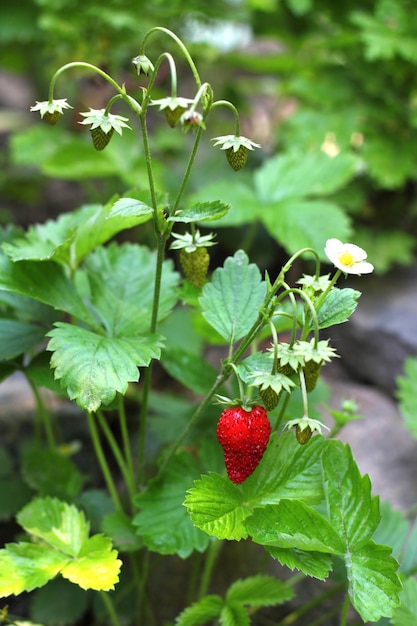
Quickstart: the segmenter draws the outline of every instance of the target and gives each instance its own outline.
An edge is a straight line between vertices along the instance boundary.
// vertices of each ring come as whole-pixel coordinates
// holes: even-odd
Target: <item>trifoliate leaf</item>
[[[35,449],[27,452],[23,455],[22,473],[27,484],[35,490],[44,495],[54,496],[63,500],[67,500],[72,501],[81,490],[84,480],[83,476],[68,457],[66,457],[54,450]]]
[[[126,392],[129,382],[136,382],[139,378],[139,366],[147,366],[152,358],[160,358],[161,338],[156,335],[135,335],[125,338],[107,337],[84,328],[57,322],[56,328],[48,333],[51,338],[47,349],[53,351],[51,365],[55,370],[55,378],[60,379],[70,399],[75,400],[80,407],[88,411],[95,411],[103,404],[108,406],[115,397],[117,392],[122,394]]]
[[[294,592],[292,588],[284,582],[276,579],[270,576],[261,575],[251,577],[237,580],[229,588],[226,595],[226,602],[236,602],[246,606],[254,607],[269,606],[280,604],[289,600],[294,596]]]
[[[257,319],[259,307],[262,303],[266,292],[266,285],[262,280],[258,267],[254,264],[250,264],[247,255],[241,249],[226,260],[223,268],[219,268],[214,271],[211,281],[204,286],[200,302],[203,314],[206,319],[230,344],[234,343],[245,335]]]
[[[357,306],[357,302],[361,294],[359,291],[349,288],[337,289],[339,288],[333,288],[326,297],[323,303],[319,308],[317,312],[319,328],[322,329],[347,321],[355,310]]]
[[[172,461],[161,478],[151,482],[147,490],[135,496],[135,503],[140,509],[133,522],[148,548],[161,554],[177,554],[183,558],[187,557],[195,550],[202,552],[207,548],[210,538],[192,523],[183,504],[187,489],[191,486],[193,481],[200,473],[200,467],[197,461],[189,454],[182,452]]]

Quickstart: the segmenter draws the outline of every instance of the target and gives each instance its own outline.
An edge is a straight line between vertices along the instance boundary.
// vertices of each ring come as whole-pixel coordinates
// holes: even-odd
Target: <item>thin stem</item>
[[[323,293],[318,300],[316,304],[316,309],[318,310],[327,296],[330,291],[336,283],[342,273],[343,272],[339,269],[338,269],[332,279],[325,291]]]
[[[36,403],[37,410],[37,414],[39,417],[44,428],[49,448],[54,450],[56,447],[56,443],[51,421],[51,417],[44,403],[37,387],[35,383],[27,376],[27,379],[34,395]]]
[[[302,395],[303,405],[303,415],[308,418],[308,400],[304,373],[303,369],[299,369],[299,373],[300,385]]]
[[[108,466],[95,423],[92,412],[87,412],[87,418],[91,437],[96,456],[103,474],[106,484],[114,504],[117,511],[122,511],[122,507],[112,475]]]
[[[222,544],[222,542],[214,538],[211,542],[207,552],[206,551],[206,556],[204,569],[202,575],[198,598],[199,600],[206,595],[210,582],[213,571],[214,566]]]
[[[341,615],[340,626],[347,626],[348,613],[350,604],[350,600],[349,595],[350,594],[346,593],[344,602],[342,608]]]
[[[106,420],[101,411],[97,411],[96,415],[101,429],[112,451],[114,457],[117,463],[127,487],[131,498],[132,499],[135,493],[133,472],[130,472],[128,468],[118,445],[108,425]]]
[[[116,612],[112,601],[109,596],[107,592],[100,591],[100,595],[103,602],[106,608],[110,618],[113,625],[114,626],[121,626],[121,625]]]
[[[290,396],[291,395],[289,392],[285,392],[284,400],[283,401],[281,405],[280,411],[278,415],[274,426],[273,431],[276,432],[278,431],[283,420],[287,406],[289,402]]]
[[[174,215],[178,208],[182,197],[189,179],[194,162],[197,152],[203,129],[199,127],[196,132],[195,140],[193,146],[182,181],[177,194],[173,207],[172,214]],[[172,226],[174,223],[172,221]]]
[[[134,473],[132,453],[127,425],[125,406],[122,394],[118,394],[118,412],[122,441],[123,443],[124,457],[126,461],[127,468],[131,477],[133,477]]]
[[[166,34],[172,38],[177,44],[180,48],[184,55],[190,67],[194,77],[196,83],[198,87],[202,84],[196,67],[194,62],[188,50],[180,38],[174,33],[170,30],[164,27],[157,26],[149,30],[146,34],[143,40],[142,47],[142,52],[144,52],[145,46],[148,39],[154,32],[162,32]]]
[[[233,112],[235,120],[235,136],[239,137],[240,135],[240,123],[239,114],[237,108],[230,102],[226,100],[217,100],[219,101],[215,101],[212,105],[212,109],[213,108],[220,106],[224,106],[228,108]]]
[[[282,620],[275,625],[278,626],[288,626],[293,624],[302,616],[306,614],[310,611],[317,606],[321,605],[324,601],[338,594],[345,586],[342,582],[341,584],[336,585],[305,604],[301,607],[295,610],[288,615]]]

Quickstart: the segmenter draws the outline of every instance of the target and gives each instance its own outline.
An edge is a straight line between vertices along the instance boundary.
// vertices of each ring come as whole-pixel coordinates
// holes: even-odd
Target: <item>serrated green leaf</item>
[[[310,200],[293,197],[286,199],[272,202],[264,207],[262,213],[262,220],[270,234],[289,254],[293,254],[303,247],[310,247],[316,250],[321,259],[325,259],[324,249],[327,238],[336,237],[343,241],[347,239],[351,233],[350,220],[340,207],[333,202],[321,200]]]
[[[362,477],[354,460],[349,446],[345,446],[339,441],[330,439],[327,443],[326,451],[322,458],[325,491],[330,523],[343,541],[347,556],[352,554],[371,539],[380,521],[379,506],[378,498],[371,495],[371,484],[368,474]]]
[[[395,609],[391,622],[395,626],[414,626],[417,622],[417,580],[411,576],[404,583],[402,591],[400,593],[401,606]]]
[[[344,153],[334,157],[330,157],[321,150],[305,153],[295,152],[276,156],[269,159],[256,171],[254,179],[258,197],[265,203],[274,202],[293,197],[325,195],[332,193],[344,185],[356,174],[356,158],[348,153]]]
[[[188,607],[176,618],[175,625],[178,626],[200,626],[219,617],[224,604],[223,600],[217,595],[208,595]]]
[[[181,383],[187,388],[198,394],[205,395],[209,391],[213,384],[218,373],[206,360],[183,349],[177,347],[172,350],[165,350],[162,355],[161,364],[166,371],[175,379]]]
[[[417,370],[417,358],[413,357],[408,357],[404,363],[404,375],[397,377],[396,381],[397,385],[397,397],[399,401],[399,409],[405,421],[405,425],[410,431],[413,437],[417,438],[417,395],[416,390]]]
[[[153,213],[152,207],[136,198],[124,197],[116,201],[112,206],[108,214],[107,219],[115,217],[142,217],[144,222],[151,217]]]
[[[371,541],[345,559],[349,583],[349,595],[353,605],[364,621],[376,621],[382,616],[391,617],[395,609],[400,603],[399,594],[402,585],[396,573],[399,563],[393,558],[389,547],[378,545]]]
[[[210,200],[216,203],[216,198],[222,198],[222,201],[230,205],[231,210],[226,214],[215,224],[216,228],[222,227],[237,226],[252,222],[260,218],[262,207],[253,189],[248,185],[241,182],[241,180],[218,180],[214,183],[209,184],[200,188],[198,192],[193,198],[193,202]]]
[[[12,359],[25,353],[41,343],[45,336],[46,329],[36,325],[9,319],[0,319],[0,360],[7,360]]]
[[[102,323],[110,335],[119,337],[149,331],[153,305],[156,258],[155,253],[146,247],[132,244],[117,245],[112,244],[105,248],[99,248],[86,259],[84,266],[88,278],[89,292],[85,294],[90,300]],[[161,292],[158,315],[158,320],[164,319],[172,310],[178,299],[177,288],[180,276],[173,269],[172,261],[165,261],[162,267]]]
[[[282,499],[278,504],[255,510],[253,514],[245,523],[249,534],[256,543],[271,545],[276,547],[337,554],[344,552],[344,544],[327,520],[314,509],[297,500],[288,500]]]
[[[126,338],[106,337],[87,329],[63,323],[56,323],[56,328],[47,334],[51,339],[48,345],[48,350],[52,351],[51,365],[55,370],[55,378],[60,379],[70,399],[75,400],[80,407],[88,411],[96,411],[102,404],[107,405],[113,401],[117,392],[122,394],[126,392],[129,382],[136,382],[139,378],[138,366],[148,366],[151,359],[160,357],[161,339],[158,335],[137,335]]]
[[[188,209],[182,211],[168,220],[171,221],[187,223],[216,220],[221,218],[229,212],[232,206],[218,200],[216,201],[198,203]]]
[[[243,497],[241,490],[227,478],[212,472],[208,475],[203,475],[200,480],[195,481],[195,486],[188,491],[184,504],[195,526],[208,534],[221,539],[233,539],[238,540],[247,538],[248,534],[243,521],[253,512]]]
[[[319,308],[317,312],[319,328],[322,329],[347,321],[351,315],[355,310],[357,306],[357,302],[361,294],[359,291],[349,288],[337,289],[339,288],[333,288],[329,293],[323,303]]]
[[[282,564],[292,570],[297,569],[306,575],[311,576],[320,580],[325,580],[328,576],[332,568],[332,559],[331,555],[325,553],[305,551],[297,549],[288,549],[266,546],[267,552]]]
[[[5,549],[0,550],[0,597],[6,597],[12,595],[17,595],[25,591],[31,591],[36,588],[44,585],[59,573],[63,566],[69,561],[69,556],[44,546],[22,542],[18,544],[7,544]]]
[[[221,626],[250,626],[250,621],[249,616],[245,608],[239,603],[230,602],[223,607],[221,611],[219,622]]]
[[[210,538],[197,527],[193,525],[183,505],[185,495],[194,478],[200,474],[200,467],[196,460],[187,453],[181,452],[171,463],[161,479],[151,482],[147,490],[135,497],[135,503],[140,509],[133,522],[149,549],[164,554],[178,554],[183,558],[187,557],[195,550],[202,552],[207,548]]]
[[[294,592],[292,588],[285,583],[270,576],[261,575],[251,577],[237,580],[229,588],[226,595],[226,602],[236,602],[246,606],[254,607],[269,606],[280,604],[289,600],[294,596]]]
[[[381,516],[381,520],[377,529],[372,538],[376,543],[390,546],[395,557],[400,560],[406,539],[410,532],[410,525],[401,511],[393,509],[389,503],[382,503],[380,508]],[[413,550],[411,542],[405,551],[404,558],[411,556]],[[407,572],[404,568],[402,571]],[[411,539],[412,532],[409,538]],[[403,567],[403,562],[400,566]]]
[[[91,316],[76,290],[73,283],[68,279],[63,267],[51,261],[21,261],[14,263],[3,254],[0,254],[0,289],[17,292],[21,295],[33,298],[58,310],[66,312],[87,323],[91,323]]]
[[[25,506],[17,516],[17,521],[28,533],[44,541],[53,548],[62,552],[68,556],[77,557],[88,538],[89,526],[83,513],[77,509],[74,505],[70,505],[55,498],[46,497],[37,499]]]
[[[278,437],[272,435],[267,449],[260,463],[253,474],[243,483],[242,487],[245,499],[257,506],[277,503],[282,499],[299,499],[308,504],[315,504],[321,501],[323,497],[321,466],[320,459],[326,444],[322,437],[318,436],[313,437],[305,446],[300,446],[292,433],[288,432]]]
[[[102,529],[105,534],[110,537],[118,550],[128,552],[135,551],[142,547],[143,543],[136,533],[131,520],[128,516],[120,511],[113,511],[104,517],[102,523]]]
[[[66,457],[53,450],[35,449],[25,453],[23,457],[22,470],[23,476],[26,482],[30,487],[44,495],[56,497],[60,499],[72,501],[81,490],[84,480],[83,476],[68,457]]]
[[[61,574],[63,577],[78,585],[83,589],[91,589],[99,591],[108,591],[114,589],[114,585],[118,582],[120,569],[122,563],[117,557],[117,552],[112,549],[111,540],[103,535],[94,535],[84,542],[77,556],[77,559],[70,562],[62,569]]]
[[[78,587],[61,578],[57,578],[52,580],[44,587],[35,592],[32,597],[30,614],[31,618],[37,622],[46,626],[68,626],[78,621],[83,615],[87,608],[90,595]]]
[[[223,338],[231,344],[243,337],[249,330],[258,317],[258,307],[262,304],[266,291],[266,284],[261,278],[259,270],[255,264],[250,264],[247,255],[240,249],[234,256],[226,259],[223,268],[219,268],[214,271],[211,281],[204,286],[200,302],[203,314],[206,319],[220,334]]]

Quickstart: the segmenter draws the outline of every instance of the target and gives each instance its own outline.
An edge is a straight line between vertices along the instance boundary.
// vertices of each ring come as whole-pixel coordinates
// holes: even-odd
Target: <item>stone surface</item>
[[[348,322],[332,327],[329,333],[332,344],[342,358],[344,366],[348,369],[353,379],[370,383],[390,394],[395,394],[396,386],[395,378],[403,372],[403,364],[406,357],[417,354],[417,266],[402,269],[381,277],[371,275],[349,280],[344,283],[340,282],[339,287],[349,286],[362,292],[357,309]]]

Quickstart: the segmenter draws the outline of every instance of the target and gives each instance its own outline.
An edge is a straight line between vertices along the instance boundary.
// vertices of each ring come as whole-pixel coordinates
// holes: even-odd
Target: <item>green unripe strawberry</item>
[[[311,360],[305,363],[304,370],[304,374],[306,387],[306,391],[310,392],[315,389],[319,376],[321,368],[322,362],[318,363]]]
[[[307,425],[304,429],[301,429],[299,425],[297,425],[296,428],[296,438],[298,442],[302,445],[306,444],[310,439],[312,435],[311,427]]]
[[[193,252],[187,252],[185,248],[181,248],[179,255],[181,267],[185,277],[194,287],[198,288],[202,287],[205,281],[209,267],[210,259],[209,253],[205,247],[197,247]]]
[[[106,133],[99,125],[98,127],[90,129],[90,133],[92,138],[93,144],[95,149],[99,151],[103,150],[108,144],[114,132],[114,128],[112,128]]]
[[[246,163],[248,155],[248,150],[245,145],[240,145],[236,152],[232,147],[225,150],[227,159],[232,168],[237,171],[244,167]]]
[[[45,112],[42,119],[46,121],[49,125],[56,125],[62,114],[59,111],[55,110],[52,114],[48,111]]]
[[[168,107],[165,108],[164,111],[166,119],[170,127],[173,128],[176,126],[180,119],[182,115],[186,110],[186,108],[184,107],[178,106],[174,109],[172,109]]]
[[[288,363],[284,365],[279,365],[277,369],[278,373],[283,374],[289,377],[295,374],[295,370],[293,369],[289,363]]]
[[[262,399],[264,406],[267,411],[271,411],[276,408],[279,400],[279,394],[276,393],[275,390],[270,387],[267,387],[263,389],[259,389],[259,393]]]

